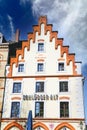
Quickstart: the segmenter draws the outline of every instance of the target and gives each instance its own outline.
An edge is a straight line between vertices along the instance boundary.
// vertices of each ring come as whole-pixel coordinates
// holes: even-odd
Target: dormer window
[[[44,43],[38,43],[38,52],[43,52],[44,50]]]

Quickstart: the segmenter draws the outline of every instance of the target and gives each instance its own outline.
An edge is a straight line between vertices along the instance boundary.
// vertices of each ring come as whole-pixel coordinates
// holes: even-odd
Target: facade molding
[[[60,124],[53,130],[59,130],[63,128],[64,127],[66,127],[70,129],[71,130],[75,130],[75,128],[73,126],[66,122],[64,122]]]
[[[8,124],[4,129],[4,130],[8,130],[13,127],[16,127],[20,129],[18,130],[24,130],[24,129],[21,125],[16,122],[12,122]]]
[[[27,76],[22,75],[24,76],[16,76],[8,77],[9,80],[10,78],[13,79],[17,79],[30,78],[55,78],[55,77],[60,79],[64,79],[68,78],[66,79],[73,77],[83,77],[83,76],[79,74],[77,75],[43,75],[45,74],[42,75],[38,76],[40,75]]]
[[[70,100],[70,97],[66,96],[61,96],[60,95],[59,100]]]
[[[45,130],[49,130],[47,126],[44,124],[40,122],[38,122],[33,125],[33,129],[38,128],[36,127],[41,127]]]
[[[64,120],[71,121],[85,121],[85,119],[83,118],[41,118],[37,117],[39,118],[33,118],[33,121],[37,120],[35,121],[43,120],[43,121],[47,120],[45,121],[52,120],[57,120],[55,121],[59,120],[64,121]],[[14,120],[12,121],[16,120],[20,122],[21,121],[27,120],[27,118],[12,118],[14,119],[10,118],[2,118],[1,122],[2,120],[2,122],[10,120]]]
[[[21,100],[21,97],[12,97],[11,100]]]

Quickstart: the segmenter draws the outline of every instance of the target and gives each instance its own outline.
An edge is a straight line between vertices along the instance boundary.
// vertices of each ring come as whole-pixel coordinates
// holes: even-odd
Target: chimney
[[[19,40],[20,32],[18,28],[16,31],[15,37],[15,41],[18,42]]]

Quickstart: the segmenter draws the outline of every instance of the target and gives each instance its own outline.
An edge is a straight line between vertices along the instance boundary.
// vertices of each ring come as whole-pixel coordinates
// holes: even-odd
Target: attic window
[[[44,43],[38,43],[38,52],[43,52],[44,50]]]
[[[58,63],[58,71],[64,71],[64,63]]]
[[[24,64],[19,64],[18,68],[18,72],[24,72]]]

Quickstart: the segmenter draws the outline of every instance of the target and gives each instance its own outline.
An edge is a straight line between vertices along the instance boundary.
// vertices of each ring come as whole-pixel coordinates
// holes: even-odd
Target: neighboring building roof
[[[0,44],[7,42],[6,41],[2,33],[0,33]]]
[[[16,55],[16,51],[17,49],[21,49],[22,47],[22,41],[20,41],[18,42],[10,43],[9,45],[9,49],[8,60],[8,64],[10,64],[10,57],[15,57]]]

